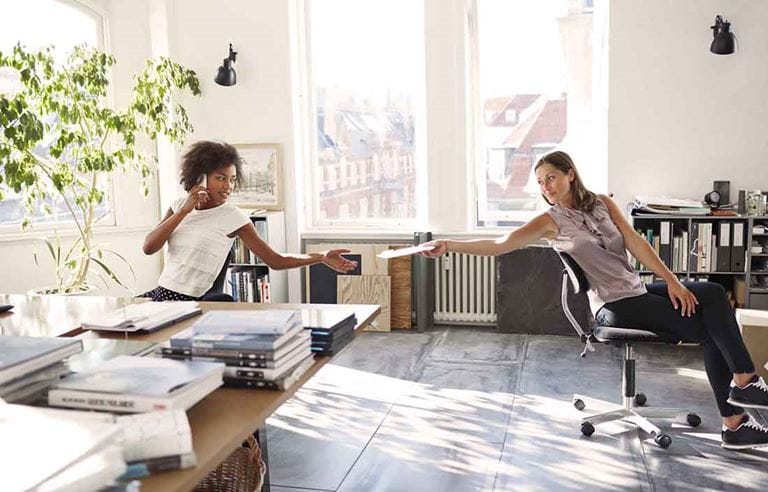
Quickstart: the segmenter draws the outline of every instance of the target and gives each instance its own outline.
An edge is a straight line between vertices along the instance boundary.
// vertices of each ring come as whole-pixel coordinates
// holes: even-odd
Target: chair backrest
[[[589,288],[589,284],[582,269],[574,259],[567,253],[555,250],[562,262],[567,273],[573,289],[575,293],[587,292]]]
[[[221,270],[214,281],[211,287],[203,296],[208,296],[214,294],[222,294],[224,291],[224,284],[226,280],[227,272],[229,266],[231,262],[233,250],[230,250],[223,265]]]

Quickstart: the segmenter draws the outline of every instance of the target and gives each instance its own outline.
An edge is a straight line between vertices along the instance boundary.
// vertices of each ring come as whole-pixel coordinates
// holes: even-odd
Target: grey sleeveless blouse
[[[606,205],[599,198],[592,212],[588,213],[556,205],[550,208],[547,212],[557,224],[559,231],[557,237],[549,242],[555,250],[569,253],[583,269],[590,286],[590,302],[594,313],[606,303],[647,293],[645,286],[628,262],[623,236],[612,220]]]

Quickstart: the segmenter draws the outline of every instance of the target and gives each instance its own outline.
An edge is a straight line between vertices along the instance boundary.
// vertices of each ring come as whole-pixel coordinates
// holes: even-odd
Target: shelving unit
[[[234,245],[225,284],[225,292],[233,296],[236,301],[245,302],[263,302],[265,293],[262,286],[266,281],[268,285],[268,295],[270,302],[281,303],[287,302],[287,274],[283,271],[273,271],[242,244],[238,237]],[[284,212],[276,211],[250,216],[260,238],[266,242],[275,250],[279,252],[285,252],[285,239]]]
[[[655,246],[668,267],[680,278],[687,281],[706,280],[717,282],[732,291],[739,306],[757,309],[768,309],[768,216],[727,216],[671,215],[651,214],[632,212],[630,216],[635,229]],[[637,271],[646,282],[653,276],[653,272],[641,268]],[[752,252],[752,246],[762,248],[762,253]],[[700,248],[699,241],[709,244],[709,248]],[[662,245],[662,232],[664,232],[664,245]],[[754,232],[755,227],[760,228],[760,232]],[[726,230],[729,238],[723,237]]]

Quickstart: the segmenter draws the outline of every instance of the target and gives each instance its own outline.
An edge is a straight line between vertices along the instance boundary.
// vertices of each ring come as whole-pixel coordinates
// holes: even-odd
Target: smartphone
[[[208,174],[204,173],[199,176],[197,180],[197,184],[202,187],[207,189],[207,175]],[[202,191],[196,192],[201,195],[206,193]],[[199,209],[199,208],[201,204],[199,203],[194,207]]]

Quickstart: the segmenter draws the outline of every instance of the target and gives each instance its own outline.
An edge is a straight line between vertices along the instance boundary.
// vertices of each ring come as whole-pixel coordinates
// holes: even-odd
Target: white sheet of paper
[[[411,255],[426,251],[431,251],[435,247],[431,245],[420,245],[398,249],[384,250],[376,256],[383,259],[388,259],[398,257]]]

